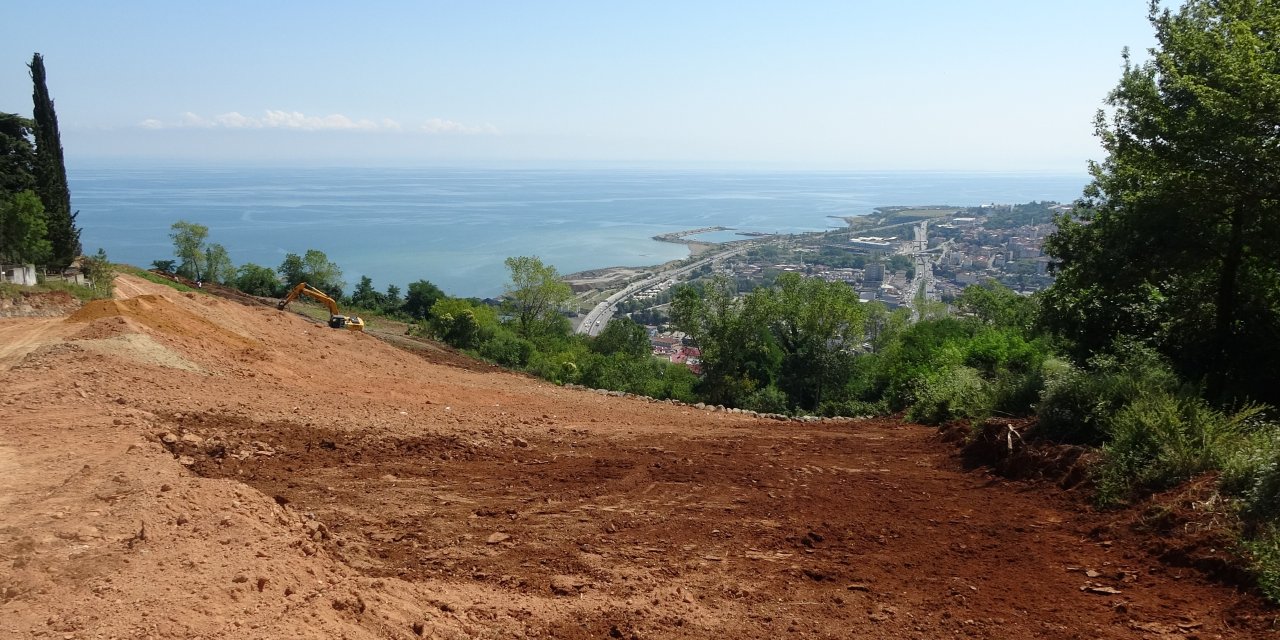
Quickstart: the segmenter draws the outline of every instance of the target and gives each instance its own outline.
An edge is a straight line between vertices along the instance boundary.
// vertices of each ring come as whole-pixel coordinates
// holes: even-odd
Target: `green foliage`
[[[1108,157],[1090,168],[1093,180],[1074,214],[1058,219],[1059,230],[1045,242],[1046,252],[1060,261],[1057,280],[1044,296],[1046,324],[1070,338],[1077,362],[1103,351],[1119,337],[1145,341],[1169,358],[1175,369],[1189,379],[1208,379],[1208,396],[1217,401],[1245,397],[1273,403],[1280,401],[1280,388],[1273,381],[1280,359],[1280,202],[1274,187],[1280,183],[1280,145],[1276,145],[1275,124],[1280,87],[1280,4],[1263,0],[1188,0],[1176,13],[1152,4],[1151,19],[1158,43],[1151,61],[1133,65],[1126,52],[1123,75],[1106,102],[1111,111],[1097,115],[1096,128]]]
[[[1273,602],[1280,602],[1280,526],[1271,524],[1264,527],[1261,532],[1244,542],[1244,547],[1250,559],[1253,571],[1257,579],[1259,589],[1264,595]]]
[[[7,113],[0,113],[0,197],[18,192],[35,189],[36,184],[34,171],[35,159],[34,147],[31,140],[34,122],[17,114]]]
[[[365,309],[378,309],[382,304],[381,295],[373,287],[371,278],[368,276],[362,276],[359,282],[351,293],[349,301],[351,305]]]
[[[47,237],[43,206],[34,192],[27,190],[7,196],[0,193],[0,263],[23,263],[43,264],[52,254],[52,246]]]
[[[1059,363],[1047,373],[1044,391],[1036,409],[1040,434],[1060,442],[1101,445],[1110,435],[1108,421],[1126,405],[1143,395],[1177,392],[1182,384],[1160,358],[1150,350],[1137,346],[1124,347],[1118,346],[1111,349],[1121,354],[1095,357],[1085,369]]]
[[[533,338],[548,334],[561,334],[567,332],[567,325],[559,311],[572,296],[572,289],[560,279],[560,275],[553,266],[545,265],[535,256],[507,257],[505,264],[510,273],[511,282],[506,285],[504,292],[504,308],[512,317],[518,333],[525,338]]]
[[[408,291],[402,309],[412,317],[421,320],[426,319],[430,316],[433,305],[447,296],[438,286],[426,280],[419,280],[408,285]]]
[[[591,351],[605,355],[622,354],[632,359],[640,359],[648,357],[652,352],[647,330],[628,318],[614,318],[608,323],[603,331],[590,342]]]
[[[171,225],[171,232],[170,236],[174,244],[175,255],[180,262],[177,270],[178,274],[190,280],[200,280],[205,278],[207,259],[205,242],[208,236],[208,228],[201,224],[184,221],[177,221]]]
[[[1247,408],[1230,415],[1211,409],[1205,401],[1191,394],[1158,391],[1137,396],[1109,419],[1108,429],[1111,439],[1103,447],[1104,457],[1097,470],[1099,503],[1106,505],[1125,502],[1137,491],[1158,491],[1174,485],[1202,472],[1220,468],[1230,458],[1243,438],[1249,420],[1258,414],[1258,408]]]
[[[225,247],[216,243],[207,247],[205,251],[205,280],[227,286],[234,284],[236,277],[236,270]]]
[[[698,390],[708,403],[739,407],[745,398],[756,390],[773,384],[781,367],[783,354],[759,315],[759,305],[748,306],[736,296],[736,290],[732,282],[723,276],[717,276],[705,285],[701,294],[693,287],[680,287],[674,296],[671,315],[674,326],[691,336],[700,348],[704,374]]]
[[[304,281],[335,299],[341,299],[345,283],[341,280],[342,270],[329,259],[323,251],[308,249],[303,256],[288,252],[277,270],[281,277],[285,290]]]
[[[787,394],[777,387],[771,385],[754,391],[744,399],[742,408],[762,413],[787,414],[790,410]]]
[[[492,338],[498,330],[498,323],[495,311],[487,306],[474,304],[464,299],[446,297],[434,303],[430,310],[428,325],[432,334],[437,338],[454,347],[471,350],[478,349],[483,342]]]
[[[281,284],[273,269],[252,263],[246,263],[237,269],[234,287],[247,294],[265,297],[279,297],[283,292]]]
[[[112,297],[116,272],[115,266],[110,262],[104,249],[100,248],[95,255],[84,257],[81,264],[84,273],[90,281],[90,285],[95,294],[95,298],[106,299]]]
[[[972,216],[986,216],[982,226],[988,229],[1010,229],[1021,226],[1047,224],[1053,221],[1056,202],[1048,201],[1040,202],[1034,201],[1029,203],[991,208],[971,208],[966,210],[966,214]]]
[[[498,329],[492,338],[480,344],[477,350],[480,356],[504,366],[514,368],[520,368],[526,366],[537,350],[532,342],[505,329]]]
[[[58,123],[53,101],[47,90],[45,69],[42,56],[37,52],[28,66],[33,83],[33,111],[35,150],[34,174],[35,178],[35,190],[44,207],[47,236],[51,246],[50,265],[60,269],[69,265],[81,254],[80,232],[75,223],[78,212],[72,212]]]
[[[914,401],[907,413],[907,419],[928,424],[937,424],[956,419],[981,420],[990,416],[995,404],[995,397],[991,386],[984,379],[978,370],[964,366],[954,366],[936,370],[913,380],[912,394]]]
[[[968,286],[955,300],[956,307],[962,312],[972,316],[983,325],[1015,329],[1028,333],[1034,329],[1039,315],[1038,300],[1034,298],[1020,295],[994,280],[989,280],[983,284]]]
[[[177,261],[168,259],[164,259],[162,260],[155,260],[151,263],[152,269],[165,273],[176,273]]]

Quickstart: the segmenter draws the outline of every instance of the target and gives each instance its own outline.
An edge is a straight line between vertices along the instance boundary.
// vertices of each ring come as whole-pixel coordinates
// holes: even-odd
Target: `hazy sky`
[[[455,1],[451,2],[76,2],[53,0],[21,4],[22,26],[9,29],[0,45],[0,111],[32,112],[26,64],[35,50],[43,53],[70,163],[89,158],[122,157],[347,163],[421,162],[486,166],[550,166],[605,161],[660,166],[1083,171],[1085,159],[1099,157],[1091,117],[1119,76],[1124,45],[1143,53],[1152,41],[1145,0],[1035,0],[768,2]]]

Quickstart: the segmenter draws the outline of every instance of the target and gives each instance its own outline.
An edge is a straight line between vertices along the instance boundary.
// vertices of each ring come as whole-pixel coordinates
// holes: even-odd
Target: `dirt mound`
[[[1065,489],[1074,488],[1089,481],[1088,468],[1097,455],[1094,451],[1085,447],[1059,444],[1035,438],[1035,419],[993,418],[975,426],[963,421],[946,424],[939,431],[940,441],[961,445],[961,454],[968,468],[988,467],[1003,477],[1015,480],[1032,480],[1053,482]]]
[[[122,300],[101,300],[91,301],[69,316],[67,320],[74,323],[88,323],[105,318],[127,318],[160,332],[176,336],[203,339],[212,339],[232,346],[251,347],[257,344],[254,340],[225,329],[198,314],[176,304],[163,295],[148,294]]]
[[[0,363],[19,362],[0,376],[0,637],[305,638],[597,638],[601,637],[1032,638],[1268,637],[1276,614],[1259,601],[1202,573],[1207,561],[1180,561],[1174,545],[1148,550],[1154,532],[1127,526],[1124,514],[1093,513],[1046,483],[1012,483],[965,466],[931,429],[884,420],[831,423],[785,423],[568,389],[490,369],[451,366],[460,355],[428,348],[410,354],[363,334],[331,330],[287,313],[203,295],[154,292],[85,308],[72,320],[0,320]],[[204,369],[157,366],[155,344]],[[147,286],[124,277],[122,292],[156,291]],[[1010,443],[997,429],[987,441]]]

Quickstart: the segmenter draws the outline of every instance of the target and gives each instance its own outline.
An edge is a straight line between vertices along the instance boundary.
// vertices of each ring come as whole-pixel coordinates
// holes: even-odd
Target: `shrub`
[[[757,390],[746,397],[743,403],[743,409],[764,413],[774,413],[783,414],[789,411],[787,395],[775,386],[771,385]]]
[[[1040,435],[1065,443],[1098,445],[1108,439],[1108,420],[1131,401],[1143,395],[1179,390],[1180,383],[1168,366],[1149,350],[1134,348],[1122,356],[1104,356],[1091,360],[1087,369],[1078,369],[1059,362],[1050,363],[1045,368],[1044,390],[1036,409]]]
[[[859,400],[842,400],[838,401],[825,401],[818,406],[817,414],[828,417],[856,417],[885,415],[889,413],[888,406],[881,400],[871,402]]]
[[[916,380],[913,393],[915,401],[906,415],[908,419],[929,424],[939,424],[955,419],[980,420],[990,416],[995,404],[995,396],[992,388],[975,368],[956,366],[939,370]]]
[[[1243,542],[1242,546],[1249,559],[1252,570],[1258,582],[1258,586],[1263,595],[1273,602],[1280,602],[1280,529],[1274,525],[1266,526],[1260,534],[1249,540]]]
[[[1239,445],[1223,466],[1220,484],[1223,492],[1240,497],[1242,517],[1254,522],[1280,519],[1280,427],[1273,425],[1257,425],[1240,441]]]
[[[1103,446],[1103,457],[1097,470],[1099,503],[1109,505],[1124,502],[1137,491],[1158,491],[1174,485],[1204,471],[1220,468],[1231,456],[1244,438],[1246,423],[1259,412],[1256,408],[1250,408],[1228,415],[1213,409],[1199,397],[1185,393],[1157,392],[1141,394],[1117,412],[1107,425],[1112,439]]]
[[[530,360],[536,349],[533,343],[517,336],[509,331],[504,330],[498,332],[489,340],[481,344],[478,349],[478,354],[503,366],[515,368],[524,367]]]

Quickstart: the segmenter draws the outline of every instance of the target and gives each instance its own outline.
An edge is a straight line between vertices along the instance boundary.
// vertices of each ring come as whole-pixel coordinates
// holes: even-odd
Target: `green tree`
[[[1038,304],[1035,298],[1020,295],[991,278],[984,283],[969,286],[956,298],[955,305],[962,311],[971,315],[980,323],[989,326],[1015,328],[1029,332],[1035,324],[1038,316]]]
[[[560,310],[572,296],[572,289],[560,279],[560,275],[553,266],[546,265],[537,257],[520,256],[506,258],[505,264],[511,275],[511,282],[507,284],[504,293],[504,307],[513,318],[517,332],[521,337],[530,338],[553,333],[564,325]]]
[[[760,314],[760,305],[747,305],[743,298],[739,298],[733,281],[722,275],[716,275],[702,287],[681,286],[673,298],[671,314],[673,326],[691,336],[701,350],[703,375],[699,385],[703,396],[711,403],[739,406],[756,391],[772,385],[777,379],[781,367],[782,353]]]
[[[374,289],[370,276],[362,276],[359,282],[354,289],[351,295],[350,302],[354,306],[366,309],[377,309],[381,307],[382,300],[381,294]]]
[[[174,244],[175,255],[180,262],[177,270],[178,274],[191,280],[200,280],[205,278],[207,259],[205,241],[208,235],[208,228],[201,224],[184,221],[177,221],[171,225],[171,231],[170,236]]]
[[[384,295],[384,305],[387,310],[392,311],[400,310],[404,302],[401,296],[401,289],[393,284],[389,284]]]
[[[0,263],[42,263],[47,260],[51,251],[51,245],[46,236],[45,221],[42,204],[33,191],[25,190],[8,196],[0,193]]]
[[[341,279],[342,275],[341,269],[329,259],[323,251],[308,249],[302,257],[292,253],[287,254],[278,270],[284,282],[285,287],[291,287],[300,282],[305,282],[336,299],[341,298],[345,284]]]
[[[34,123],[30,120],[12,113],[0,113],[0,196],[8,195],[35,188],[36,184],[34,171],[35,155],[31,139]]]
[[[601,333],[590,342],[591,351],[606,355],[621,354],[633,359],[642,359],[650,357],[652,351],[647,330],[629,318],[613,318],[605,327]]]
[[[84,273],[88,278],[97,298],[108,298],[112,296],[116,274],[115,265],[109,261],[105,249],[99,248],[96,254],[84,258],[82,265]]]
[[[1149,342],[1170,359],[1185,377],[1208,380],[1213,397],[1248,396],[1271,402],[1280,401],[1280,388],[1272,383],[1280,363],[1280,217],[1280,144],[1276,144],[1280,109],[1280,4],[1270,0],[1188,0],[1176,13],[1152,4],[1150,17],[1158,43],[1149,62],[1132,64],[1126,51],[1122,78],[1106,101],[1111,113],[1099,112],[1095,126],[1107,154],[1104,162],[1091,164],[1092,181],[1074,214],[1058,219],[1059,229],[1046,243],[1046,251],[1059,260],[1057,280],[1045,295],[1045,321],[1074,341],[1077,359],[1105,350],[1120,337]]]
[[[46,75],[42,55],[35,53],[29,66],[34,88],[33,92],[36,156],[34,170],[36,181],[36,191],[44,206],[47,232],[52,248],[51,265],[60,268],[70,265],[81,253],[80,232],[75,223],[78,212],[72,212],[56,112],[46,85]]]
[[[278,296],[281,292],[281,286],[275,272],[270,268],[252,263],[247,263],[239,267],[234,286],[241,291],[253,295],[267,297]]]
[[[446,297],[445,293],[434,284],[426,280],[419,280],[408,285],[408,291],[402,309],[412,317],[421,320],[429,317],[436,302]]]
[[[846,284],[802,277],[796,273],[787,273],[780,276],[772,288],[756,290],[748,297],[747,305],[759,309],[752,315],[764,322],[782,352],[782,360],[778,385],[787,395],[793,405],[809,409],[816,408],[825,398],[825,392],[842,385],[852,364],[853,355],[863,342],[868,315],[859,300],[857,292]]]
[[[465,299],[453,298],[443,298],[434,303],[430,310],[429,319],[429,326],[433,335],[438,339],[452,346],[463,349],[476,349],[495,334],[498,324],[496,314],[492,308],[484,305],[477,305]]]
[[[152,269],[165,273],[174,273],[178,264],[175,260],[167,259],[163,259],[161,260],[155,260],[151,262]]]
[[[224,285],[233,285],[237,274],[228,252],[223,245],[215,243],[206,247],[205,256],[206,273],[204,278],[211,282]]]

